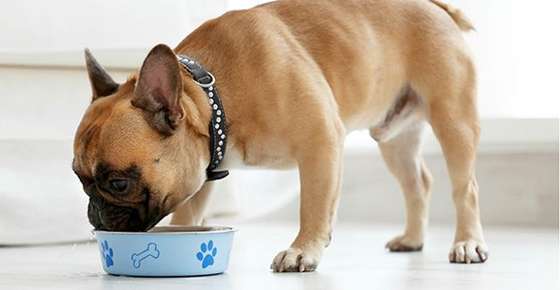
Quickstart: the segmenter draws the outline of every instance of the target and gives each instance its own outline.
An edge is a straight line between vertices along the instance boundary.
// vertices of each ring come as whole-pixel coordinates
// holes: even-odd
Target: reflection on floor
[[[0,248],[0,289],[155,289],[159,290],[170,289],[244,289],[283,289],[447,289],[558,289],[558,232],[552,229],[486,228],[486,238],[491,250],[489,262],[482,264],[470,265],[448,264],[447,252],[451,244],[453,232],[451,227],[432,227],[423,252],[408,254],[386,252],[383,248],[385,241],[398,233],[398,227],[372,226],[361,224],[341,224],[337,225],[332,245],[326,251],[322,263],[316,272],[301,274],[273,274],[268,269],[273,256],[289,244],[297,231],[297,227],[293,225],[271,225],[243,224],[237,226],[240,230],[235,238],[230,267],[226,274],[216,276],[189,278],[134,278],[110,276],[103,273],[95,243],[41,247]]]

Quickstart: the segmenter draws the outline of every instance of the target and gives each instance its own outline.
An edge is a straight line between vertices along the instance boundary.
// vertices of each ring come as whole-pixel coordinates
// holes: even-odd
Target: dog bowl
[[[115,275],[161,277],[186,276],[196,276],[217,274],[225,272],[228,265],[234,230],[229,227],[157,227],[148,232],[122,232],[94,231],[98,244],[103,268],[107,273]]]

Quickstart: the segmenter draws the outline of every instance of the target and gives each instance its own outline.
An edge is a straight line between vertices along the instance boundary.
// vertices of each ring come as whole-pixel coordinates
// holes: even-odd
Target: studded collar
[[[222,179],[229,175],[229,171],[225,170],[221,171],[216,171],[223,159],[225,155],[227,143],[227,138],[228,128],[225,114],[221,100],[215,85],[215,78],[211,73],[206,70],[197,62],[191,58],[183,55],[178,55],[178,61],[192,76],[195,83],[202,88],[208,98],[209,105],[211,106],[212,114],[209,124],[209,130],[210,140],[209,144],[210,156],[210,162],[206,170],[207,176],[207,181],[212,181]]]

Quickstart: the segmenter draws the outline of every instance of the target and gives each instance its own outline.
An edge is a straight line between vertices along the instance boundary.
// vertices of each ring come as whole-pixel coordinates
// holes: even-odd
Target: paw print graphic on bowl
[[[214,245],[212,240],[209,240],[208,243],[202,243],[200,246],[200,250],[196,255],[197,258],[201,263],[202,268],[206,268],[214,264],[214,258],[216,257],[217,253],[217,249]]]
[[[108,267],[110,267],[114,265],[113,258],[113,250],[109,245],[107,241],[108,240],[104,240],[102,244],[103,253],[103,257],[106,265]]]

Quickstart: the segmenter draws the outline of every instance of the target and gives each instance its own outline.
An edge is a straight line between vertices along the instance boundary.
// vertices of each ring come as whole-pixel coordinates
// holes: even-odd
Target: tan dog
[[[295,0],[274,2],[247,10],[230,12],[204,24],[189,35],[174,51],[163,45],[156,46],[148,55],[139,73],[120,86],[114,82],[88,52],[86,56],[93,93],[93,99],[76,133],[74,168],[90,198],[89,217],[94,227],[112,230],[147,230],[168,213],[174,212],[173,224],[199,224],[211,182],[206,182],[205,170],[210,159],[208,126],[212,112],[207,96],[178,62],[175,53],[191,56],[215,75],[229,125],[229,143],[222,168],[229,168],[241,164],[278,168],[297,166],[300,172],[301,188],[300,231],[291,246],[277,255],[272,264],[273,271],[313,271],[318,264],[324,248],[328,245],[341,187],[342,152],[345,135],[355,129],[369,128],[372,136],[377,140],[389,168],[399,181],[406,198],[407,219],[405,232],[386,245],[392,252],[421,250],[428,217],[431,177],[420,155],[421,132],[425,121],[431,125],[443,149],[452,183],[457,222],[455,238],[449,257],[450,262],[484,262],[488,256],[479,217],[478,190],[474,169],[479,130],[476,102],[476,77],[474,65],[461,33],[472,28],[459,11],[436,0]]]

